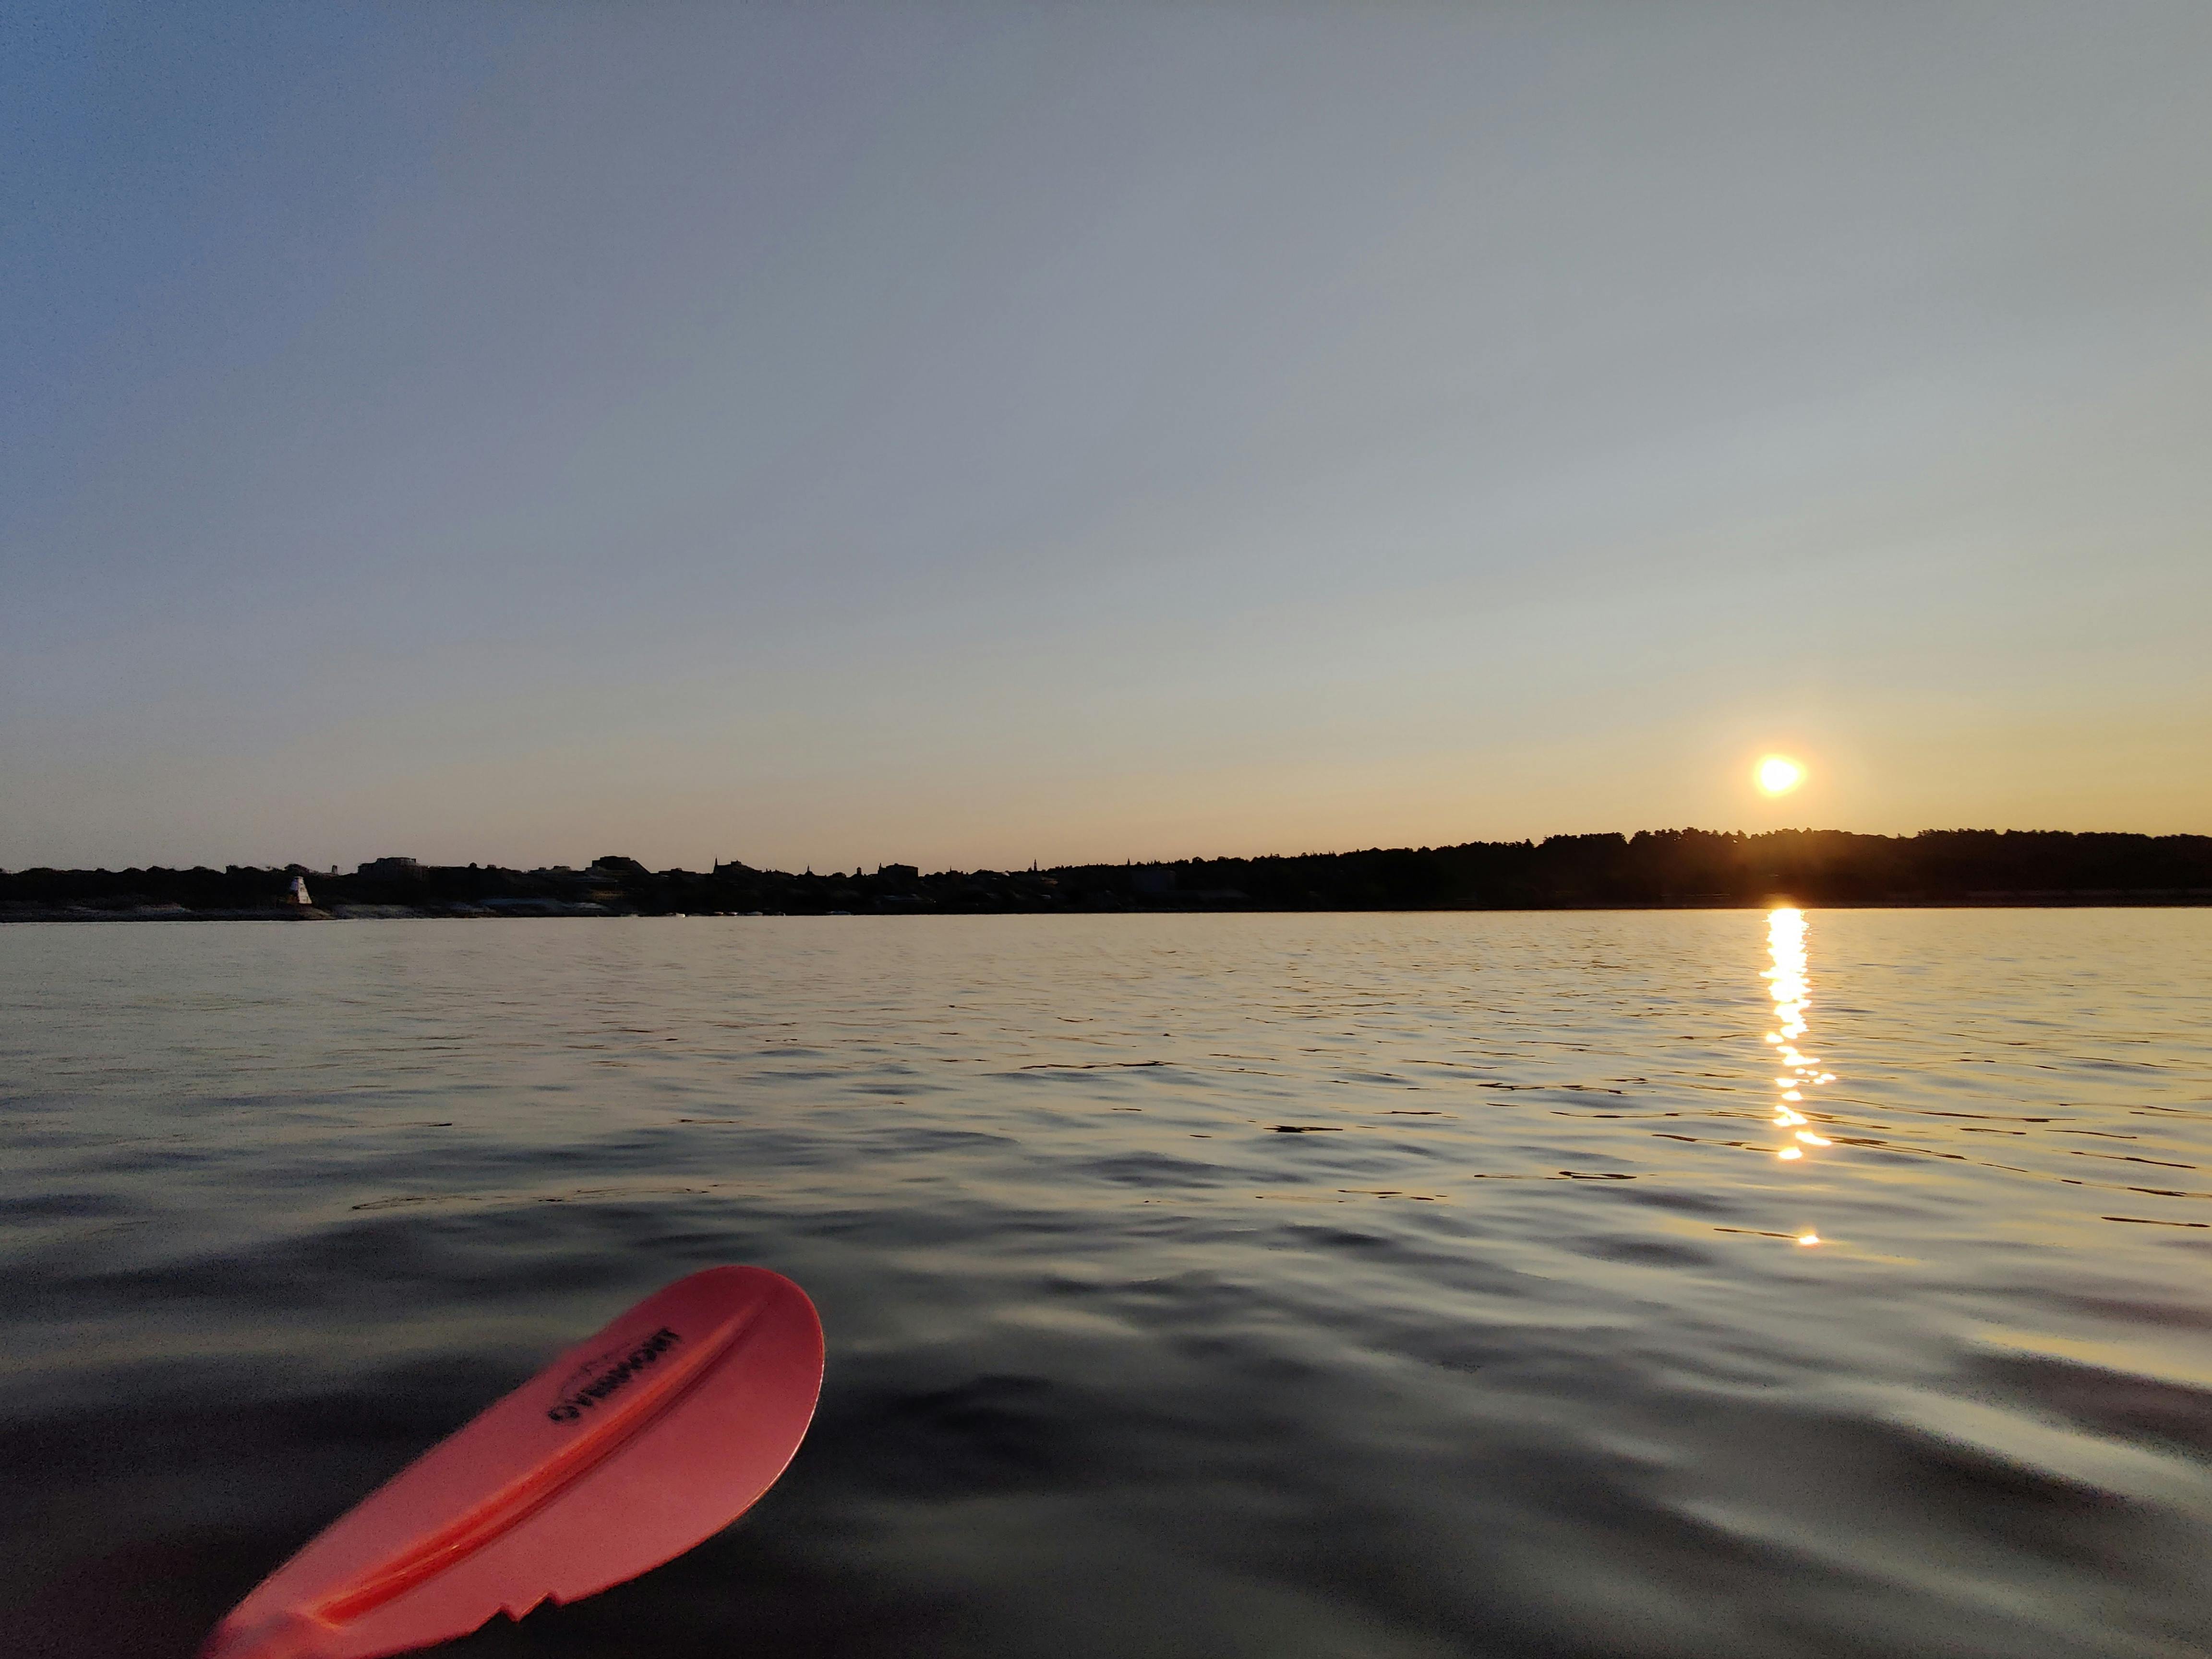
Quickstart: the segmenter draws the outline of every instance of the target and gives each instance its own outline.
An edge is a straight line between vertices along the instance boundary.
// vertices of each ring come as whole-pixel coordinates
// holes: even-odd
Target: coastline
[[[1747,834],[1685,829],[1553,836],[1536,841],[1003,869],[923,869],[906,862],[799,874],[720,860],[706,870],[653,869],[632,858],[607,854],[580,867],[426,864],[405,856],[371,859],[349,873],[301,866],[0,871],[0,921],[275,921],[642,915],[1136,914],[1760,908],[1784,902],[1818,908],[2042,908],[2194,906],[2212,903],[2212,836],[2058,831],[1929,830],[1899,837],[1807,829]]]
[[[1153,915],[1218,914],[1316,915],[1767,910],[1782,904],[1822,910],[2212,908],[2212,889],[2027,893],[1999,892],[1924,897],[1898,896],[1877,899],[1803,899],[1783,892],[1756,898],[1398,905],[1283,905],[1212,898],[1179,904],[1042,905],[957,908],[886,904],[861,909],[835,908],[758,911],[657,910],[602,906],[492,909],[477,907],[353,906],[197,910],[171,908],[117,911],[83,908],[0,911],[0,924],[97,924],[207,921],[292,922],[418,920],[758,919],[852,916]]]

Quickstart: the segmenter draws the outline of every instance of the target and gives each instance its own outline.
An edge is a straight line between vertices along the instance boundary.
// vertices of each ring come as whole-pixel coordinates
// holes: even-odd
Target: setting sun
[[[1759,761],[1755,768],[1754,777],[1759,788],[1768,795],[1780,795],[1793,790],[1803,781],[1807,775],[1805,767],[1795,760],[1778,755],[1769,755]]]

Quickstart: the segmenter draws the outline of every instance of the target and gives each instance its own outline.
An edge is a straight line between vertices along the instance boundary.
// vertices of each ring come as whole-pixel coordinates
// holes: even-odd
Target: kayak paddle
[[[467,1634],[501,1610],[517,1620],[545,1599],[562,1604],[594,1594],[673,1559],[730,1523],[761,1497],[786,1468],[806,1431],[819,1394],[825,1354],[820,1322],[808,1297],[792,1281],[761,1267],[720,1267],[690,1274],[647,1297],[438,1444],[314,1538],[246,1596],[209,1636],[200,1659],[379,1659]]]

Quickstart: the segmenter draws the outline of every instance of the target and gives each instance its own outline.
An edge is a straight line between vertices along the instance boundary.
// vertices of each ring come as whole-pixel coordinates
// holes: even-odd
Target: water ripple
[[[798,1277],[823,1308],[832,1356],[820,1419],[790,1474],[748,1522],[635,1584],[471,1638],[457,1653],[1327,1656],[2202,1656],[2212,1640],[2212,915],[2192,910],[1808,914],[646,920],[0,929],[3,1101],[0,1458],[23,1496],[0,1517],[0,1603],[30,1652],[183,1656],[228,1602],[337,1510],[625,1301],[696,1265],[752,1260]]]

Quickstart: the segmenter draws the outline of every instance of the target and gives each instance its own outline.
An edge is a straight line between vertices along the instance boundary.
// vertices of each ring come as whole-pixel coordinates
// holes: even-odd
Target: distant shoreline
[[[1782,893],[1759,899],[1735,899],[1397,906],[1275,906],[1232,902],[1122,906],[1081,910],[1064,906],[960,910],[896,908],[763,911],[650,911],[606,908],[499,912],[435,908],[360,907],[210,910],[103,911],[88,909],[0,912],[0,924],[120,924],[184,922],[299,922],[415,920],[465,921],[663,919],[749,920],[866,916],[1297,915],[1512,914],[1756,910],[1795,904],[1808,909],[1956,909],[2160,908],[2212,907],[2212,889],[2182,891],[2087,892],[2037,896],[1990,894],[1952,897],[1806,901]]]
[[[348,874],[301,866],[0,872],[0,921],[361,920],[410,917],[842,915],[1138,914],[1763,908],[1782,901],[1821,908],[2188,907],[2212,904],[2212,836],[1939,830],[1893,837],[1832,831],[1716,832],[1689,829],[1335,853],[931,872],[896,862],[844,872],[792,874],[728,860],[705,871],[660,870],[611,854],[582,866],[427,866],[404,856],[374,859]]]

